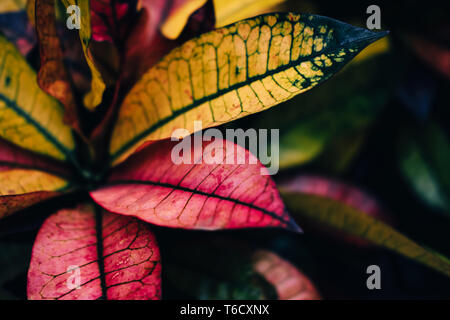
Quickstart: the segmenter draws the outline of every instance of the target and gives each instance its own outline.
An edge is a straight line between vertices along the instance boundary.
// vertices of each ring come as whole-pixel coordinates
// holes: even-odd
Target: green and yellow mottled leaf
[[[272,10],[285,2],[287,0],[213,0],[214,8],[216,19],[216,27],[222,27],[232,23],[259,15],[280,10]]]
[[[27,0],[2,0],[0,3],[0,13],[16,12],[17,11],[24,10],[26,6]]]
[[[106,86],[101,74],[95,64],[92,54],[89,49],[92,38],[89,1],[81,0],[62,0],[62,2],[66,8],[72,5],[77,5],[80,9],[80,26],[79,35],[86,61],[90,69],[92,78],[91,83],[91,91],[84,96],[83,103],[89,109],[93,109],[101,103],[104,91]]]
[[[355,208],[327,197],[304,193],[294,192],[282,188],[280,191],[285,202],[293,217],[299,221],[307,219],[326,226],[339,230],[351,235],[356,236],[376,245],[389,249],[436,270],[450,277],[450,261],[446,258],[418,244],[402,234],[387,224]]]
[[[333,75],[363,48],[386,34],[359,28],[325,17],[305,14],[281,13],[265,15],[242,21],[232,25],[206,33],[185,43],[172,51],[148,71],[144,75],[127,95],[120,109],[117,122],[113,131],[109,151],[114,164],[123,160],[145,141],[153,141],[170,137],[175,129],[183,128],[192,133],[194,121],[202,121],[203,128],[215,126],[267,109],[312,88]]]
[[[0,35],[0,137],[21,147],[40,154],[63,160],[71,158],[74,144],[71,128],[63,123],[64,110],[58,101],[49,96],[38,87],[35,73],[18,51],[4,36]]]
[[[365,49],[359,54],[331,81],[306,94],[291,100],[285,108],[271,110],[265,122],[257,127],[267,127],[274,124],[280,129],[280,168],[287,168],[303,164],[319,157],[329,161],[322,161],[325,168],[329,169],[341,167],[338,163],[347,164],[346,157],[352,158],[352,150],[356,151],[364,138],[366,130],[375,119],[390,96],[396,74],[388,67],[393,65],[392,58],[386,55],[379,56],[369,59],[360,56],[358,63],[354,63],[361,54],[368,55],[365,51],[377,44],[386,42],[381,39]],[[274,121],[274,118],[282,119],[282,123]],[[301,105],[306,111],[298,110]],[[379,68],[380,64],[387,68]],[[342,142],[346,147],[342,149]],[[285,110],[289,108],[293,111]]]

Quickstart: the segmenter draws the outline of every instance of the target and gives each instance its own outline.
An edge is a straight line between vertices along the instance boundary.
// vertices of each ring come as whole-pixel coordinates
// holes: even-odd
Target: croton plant
[[[192,164],[175,164],[171,159],[171,151],[175,143],[169,139],[176,128],[184,128],[193,134],[195,121],[201,120],[204,128],[216,126],[268,109],[314,87],[332,76],[367,46],[387,34],[353,26],[324,16],[291,12],[269,13],[276,1],[261,1],[244,20],[233,18],[246,5],[242,1],[164,0],[117,1],[111,0],[31,0],[27,1],[6,1],[5,8],[17,6],[27,11],[26,27],[28,37],[12,37],[7,29],[0,37],[0,219],[42,201],[59,201],[62,195],[72,192],[86,192],[91,200],[49,214],[35,238],[28,274],[27,293],[29,299],[161,299],[161,255],[151,226],[203,230],[276,227],[291,232],[301,232],[302,221],[317,220],[326,225],[344,230],[369,242],[389,248],[449,275],[450,267],[447,259],[417,244],[390,227],[378,208],[355,190],[312,176],[299,177],[280,187],[285,202],[296,215],[296,222],[289,214],[274,182],[260,162],[210,165],[194,160]],[[275,297],[282,299],[317,299],[321,296],[308,278],[288,262],[267,250],[252,255],[253,269],[275,288]],[[79,6],[80,29],[66,28],[67,8],[72,5]],[[223,139],[221,143],[225,154],[241,147]],[[67,284],[73,277],[73,268],[78,268],[80,283],[75,287]],[[255,156],[246,151],[241,156],[254,160]],[[191,154],[198,157],[197,146],[192,146]],[[34,40],[39,51],[33,51]],[[33,63],[32,54],[39,58]]]

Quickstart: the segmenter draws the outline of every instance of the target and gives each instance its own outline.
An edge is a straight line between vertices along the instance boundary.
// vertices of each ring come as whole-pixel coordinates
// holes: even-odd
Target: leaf
[[[397,154],[401,172],[412,188],[419,197],[433,208],[440,210],[450,218],[450,172],[448,162],[450,158],[450,143],[447,138],[445,133],[436,123],[428,123],[422,128],[411,128],[403,129],[398,140],[398,154]]]
[[[402,234],[389,225],[379,220],[377,216],[372,216],[358,208],[336,200],[328,195],[337,191],[336,187],[332,183],[318,185],[316,190],[310,190],[302,188],[297,181],[295,187],[280,187],[280,191],[287,206],[294,214],[296,220],[301,221],[307,219],[315,222],[363,239],[378,246],[386,248],[436,270],[450,277],[450,261],[439,254],[432,251],[418,244]],[[358,202],[371,206],[360,198]]]
[[[193,0],[189,1],[183,0],[176,0],[170,5],[168,16],[164,20],[160,28],[163,35],[169,39],[175,39],[179,37],[187,23],[190,16],[197,10],[204,6],[208,0]],[[148,0],[143,2],[149,2]]]
[[[92,39],[96,41],[105,41],[114,42],[111,34],[111,30],[117,30],[122,33],[124,33],[127,23],[129,23],[128,18],[131,12],[135,11],[132,3],[135,1],[128,2],[123,1],[99,0],[91,1],[91,9],[90,7],[92,30]]]
[[[0,14],[0,30],[8,40],[15,44],[15,45],[22,55],[24,56],[28,55],[36,44],[36,40],[35,31],[33,27],[28,23],[27,15],[25,11],[19,11],[17,12],[12,12]]]
[[[0,3],[0,13],[15,12],[23,10],[26,6],[27,0],[2,0]]]
[[[37,80],[38,80],[39,87],[62,103],[66,110],[64,120],[68,124],[72,126],[75,130],[81,134],[80,124],[78,118],[76,102],[73,95],[69,77],[64,64],[64,57],[60,41],[57,34],[55,12],[55,0],[36,0],[35,13],[36,30],[39,45],[40,59],[40,67]]]
[[[288,13],[266,15],[243,21],[202,35],[189,41],[172,51],[146,73],[127,95],[119,111],[117,122],[113,131],[109,151],[114,164],[121,162],[144,142],[170,137],[174,129],[185,127],[189,132],[193,132],[193,120],[201,120],[204,128],[218,125],[271,107],[313,87],[319,83],[327,79],[368,44],[385,35],[358,28],[324,17],[305,14],[300,15]]]
[[[213,0],[215,10],[216,20],[216,27],[219,28],[238,21],[249,18],[259,15],[275,11],[274,9],[281,5],[281,4],[285,3],[285,0]]]
[[[438,72],[439,72],[450,80],[450,50],[440,46],[422,37],[418,36],[411,36],[406,37],[408,41],[407,42],[412,48],[419,57],[427,63]]]
[[[35,192],[30,192],[22,194],[0,195],[0,219],[1,219],[21,210],[48,199],[55,197],[61,194],[60,192],[37,191]],[[27,175],[31,175],[33,179],[46,183],[45,177],[49,177],[41,174],[41,177],[38,177],[40,173],[39,172],[35,173],[28,170]],[[27,177],[28,181],[32,178]],[[0,174],[1,177],[1,171]]]
[[[197,0],[193,1],[179,0],[169,2],[161,0],[156,1],[150,0],[145,0],[141,2],[142,7],[136,19],[137,20],[129,36],[125,41],[125,54],[124,79],[133,84],[151,67],[155,64],[166,54],[172,49],[193,36],[213,29],[214,23],[214,18],[211,6],[207,3],[202,7],[200,7],[203,0]]]
[[[193,13],[189,18],[180,36],[176,39],[167,39],[160,31],[160,27],[167,15],[166,5],[174,3],[160,0],[157,1],[142,1],[142,7],[135,19],[136,21],[128,35],[124,40],[124,57],[119,79],[115,85],[120,87],[120,92],[126,93],[145,72],[156,63],[166,54],[175,47],[194,36],[213,29],[214,25],[214,19],[213,10],[210,0],[204,6]],[[91,140],[98,144],[102,144],[108,138],[120,104],[116,100],[103,118],[100,124],[96,127],[91,136]],[[124,98],[120,95],[120,99]]]
[[[359,211],[363,214],[370,216],[387,224],[392,226],[392,220],[390,216],[378,202],[375,198],[363,191],[351,185],[319,176],[303,174],[283,181],[280,185],[280,189],[284,192],[292,192],[310,195],[320,196],[332,200]],[[321,234],[339,241],[344,241],[353,245],[364,247],[370,246],[371,243],[360,238],[341,231],[318,224],[316,220],[304,218],[311,222],[311,231],[317,232]]]
[[[302,273],[290,263],[271,252],[262,250],[256,252],[253,257],[255,270],[259,273],[270,283],[275,287],[279,300],[317,300],[321,299],[317,290],[310,280]]]
[[[62,0],[62,2],[66,8],[72,5],[77,5],[80,9],[80,26],[79,35],[86,61],[90,69],[92,78],[91,83],[91,91],[84,96],[83,100],[84,104],[88,109],[92,110],[101,103],[104,91],[106,86],[100,72],[96,66],[93,56],[89,49],[92,39],[92,32],[91,27],[90,14],[85,14],[90,12],[89,1],[67,0]]]
[[[28,275],[27,297],[32,300],[53,299],[87,300],[96,299],[124,300],[137,299],[159,299],[161,294],[161,270],[159,250],[154,236],[146,225],[134,219],[106,212],[94,213],[94,209],[88,205],[81,205],[74,209],[64,209],[49,217],[42,226],[37,236],[33,249]],[[75,288],[78,269],[80,278],[79,289]]]
[[[320,299],[317,290],[309,279],[294,266],[274,253],[264,250],[258,250],[252,249],[243,244],[226,241],[190,242],[179,241],[171,246],[166,257],[165,272],[172,286],[196,299],[205,300],[270,300],[277,299],[284,300],[288,299],[295,300]]]
[[[74,141],[70,127],[63,123],[63,108],[58,102],[46,94],[38,87],[35,73],[13,45],[0,35],[0,58],[2,62],[0,70],[0,137],[21,147],[41,154],[63,160],[73,160]]]
[[[298,96],[289,101],[281,108],[274,108],[268,111],[262,116],[251,120],[249,126],[257,128],[280,128],[279,153],[279,168],[286,169],[313,161],[327,172],[338,171],[346,166],[356,153],[364,140],[366,133],[392,94],[397,73],[392,71],[395,65],[398,69],[398,62],[393,60],[391,55],[381,55],[379,50],[373,47],[383,42],[384,38],[370,45],[355,57],[334,79],[304,94]],[[380,64],[387,68],[379,68]]]
[[[220,139],[190,147],[184,152],[191,157],[192,164],[175,164],[171,158],[176,142],[162,141],[153,144],[139,152],[128,161],[115,169],[109,178],[106,186],[91,192],[93,199],[104,208],[112,212],[135,216],[142,220],[158,225],[178,228],[211,230],[258,227],[282,227],[298,231],[299,229],[292,221],[285,209],[274,184],[267,171],[248,151],[229,141]],[[207,164],[202,159],[210,156],[210,152],[215,152],[217,164]]]
[[[0,219],[17,211],[49,198],[59,195],[65,190],[69,189],[71,185],[68,180],[68,174],[66,169],[60,164],[38,156],[29,152],[20,149],[10,144],[0,140]]]

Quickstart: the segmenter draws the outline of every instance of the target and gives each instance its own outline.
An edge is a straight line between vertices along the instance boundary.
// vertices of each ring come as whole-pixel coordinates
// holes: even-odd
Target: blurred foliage
[[[177,243],[167,250],[165,269],[167,279],[172,285],[193,298],[202,299],[245,299],[249,300],[260,299],[276,299],[277,295],[273,287],[259,274],[254,270],[251,255],[254,251],[240,243],[227,243],[220,239],[199,246],[197,241]]]
[[[412,128],[406,128],[402,131],[398,142],[399,146],[399,163],[401,171],[411,186],[418,196],[431,206],[450,217],[450,144],[445,133],[439,126],[434,123],[428,123],[420,127]]]

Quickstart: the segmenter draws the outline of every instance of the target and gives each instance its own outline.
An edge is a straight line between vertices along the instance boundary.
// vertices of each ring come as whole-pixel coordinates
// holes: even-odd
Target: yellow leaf
[[[387,38],[383,38],[378,41],[369,45],[356,56],[352,61],[352,63],[359,63],[364,61],[370,58],[372,58],[381,54],[383,54],[389,51],[390,47],[389,39]]]
[[[69,185],[66,180],[60,177],[42,171],[23,169],[11,169],[13,170],[0,171],[0,196],[15,195],[41,191],[60,191]]]
[[[91,29],[89,1],[81,0],[61,0],[66,8],[72,5],[77,5],[80,9],[80,26],[79,35],[86,61],[90,69],[92,78],[91,83],[91,91],[86,94],[83,99],[83,102],[86,107],[91,110],[98,106],[102,101],[103,93],[106,86],[101,74],[95,64],[94,59],[89,49],[92,35]]]
[[[27,0],[1,0],[0,5],[0,13],[6,13],[19,11],[25,9]]]
[[[281,13],[265,15],[240,22],[202,35],[188,41],[181,46],[173,50],[148,71],[144,75],[127,95],[120,109],[116,125],[113,131],[109,150],[113,164],[119,163],[132,153],[144,142],[153,141],[170,137],[175,129],[183,128],[192,133],[194,129],[193,124],[196,119],[202,121],[203,128],[215,126],[267,109],[312,88],[319,83],[329,78],[366,46],[385,34],[354,27],[325,17],[306,14]]]
[[[359,237],[379,246],[384,247],[398,253],[434,269],[450,277],[450,261],[444,257],[430,250],[419,245],[390,226],[383,222],[341,202],[322,196],[289,191],[280,189],[282,196],[289,210],[297,220],[309,219],[319,223],[345,232],[352,235]]]
[[[9,43],[4,36],[0,36],[0,137],[21,147],[41,154],[62,160],[72,157],[72,152],[74,148],[74,143],[71,128],[63,123],[64,110],[58,101],[49,96],[38,87],[35,73],[20,54],[13,44]]]
[[[189,18],[193,13],[204,5],[208,0],[189,0],[187,1],[181,1],[182,3],[178,7],[175,3],[175,7],[171,11],[167,19],[163,23],[160,28],[161,31],[164,36],[170,39],[176,39],[181,33]]]
[[[49,173],[41,171],[29,169],[11,169],[13,170],[0,171],[0,219],[17,211],[49,198],[57,195],[69,186],[69,184],[65,179]]]
[[[266,13],[272,12],[274,8],[282,4],[287,0],[213,0],[216,20],[216,27],[222,27],[232,23]]]

